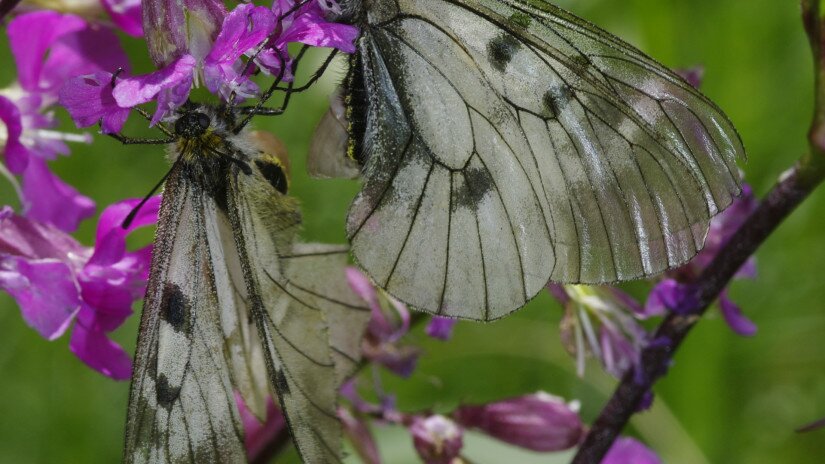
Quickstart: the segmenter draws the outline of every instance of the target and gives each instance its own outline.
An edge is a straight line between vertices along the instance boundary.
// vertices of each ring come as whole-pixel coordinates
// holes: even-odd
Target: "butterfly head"
[[[176,121],[174,128],[176,135],[183,138],[195,138],[204,135],[210,127],[211,121],[210,116],[205,113],[198,110],[191,110],[183,113]]]

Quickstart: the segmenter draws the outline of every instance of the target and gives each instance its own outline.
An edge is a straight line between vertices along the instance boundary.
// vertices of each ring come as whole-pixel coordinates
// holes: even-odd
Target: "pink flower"
[[[455,422],[441,415],[433,415],[425,418],[418,417],[414,418],[410,430],[415,448],[422,460],[427,464],[450,464],[458,457],[463,445],[463,431]]]
[[[206,86],[212,93],[219,94],[228,101],[233,90],[240,98],[254,97],[259,88],[250,80],[248,75],[243,75],[244,62],[239,61],[241,56],[252,50],[269,36],[275,28],[277,18],[269,9],[248,4],[241,4],[226,17],[223,27],[210,52],[204,60],[204,73]]]
[[[95,248],[84,247],[67,234],[53,226],[18,216],[8,206],[0,212],[0,287],[16,299],[26,322],[44,337],[52,341],[61,336],[75,320],[70,343],[70,350],[86,364],[106,375],[119,380],[129,379],[131,366],[128,355],[116,344],[107,338],[106,334],[116,329],[130,316],[132,303],[143,296],[150,265],[150,246],[133,252],[126,251],[125,237],[136,228],[155,223],[160,201],[156,196],[143,207],[129,228],[125,230],[120,225],[139,200],[127,200],[108,206],[101,215],[98,225]]]
[[[119,107],[128,108],[157,99],[157,109],[152,119],[152,124],[155,124],[186,101],[192,85],[193,74],[196,64],[195,58],[190,55],[183,55],[158,71],[142,76],[129,77],[119,80],[112,94]],[[100,106],[105,107],[101,102]]]
[[[641,351],[649,343],[649,336],[637,320],[646,317],[640,305],[631,297],[620,290],[609,286],[563,285],[551,283],[547,285],[548,290],[564,307],[565,313],[560,326],[563,343],[568,352],[576,358],[577,372],[580,376],[584,374],[586,356],[591,355],[600,361],[605,371],[618,378],[630,369],[637,369],[641,361]]]
[[[454,326],[459,321],[456,319],[434,316],[426,327],[426,333],[431,337],[445,341],[450,339],[452,335]]]
[[[511,444],[535,451],[544,452],[565,450],[577,445],[583,436],[584,427],[578,415],[577,408],[566,403],[561,398],[542,392],[534,394],[518,397],[478,406],[462,406],[454,414],[455,419],[463,426],[469,428],[476,428],[495,438]]]
[[[269,42],[266,47],[258,56],[256,61],[264,71],[277,76],[284,64],[288,67],[284,72],[284,80],[289,81],[293,78],[289,71],[291,60],[286,49],[288,43],[297,42],[318,47],[336,48],[346,53],[352,53],[356,50],[354,42],[360,32],[353,26],[326,21],[327,8],[322,7],[320,0],[312,0],[300,7],[295,13],[285,16],[298,3],[294,0],[275,0],[272,6],[272,10],[278,18],[282,18],[276,29],[276,35]],[[330,1],[334,9],[338,7],[336,3]]]
[[[661,464],[661,461],[657,455],[638,441],[631,438],[623,437],[616,440],[600,464]]]
[[[53,159],[59,154],[67,155],[70,151],[63,141],[90,141],[89,137],[55,132],[57,121],[48,110],[56,100],[58,91],[64,82],[75,75],[111,71],[126,65],[126,58],[115,35],[106,28],[92,27],[79,17],[47,11],[39,11],[19,16],[10,22],[7,29],[9,41],[18,71],[18,85],[0,91],[0,118],[6,126],[6,140],[0,140],[0,145],[4,146],[5,163],[11,173],[23,176],[22,200],[25,214],[32,219],[53,224],[66,231],[74,230],[80,221],[94,213],[94,203],[63,182],[48,170],[45,161]]]
[[[101,0],[102,5],[116,26],[129,35],[139,37],[143,35],[142,26],[141,0]]]
[[[349,266],[346,270],[347,279],[351,288],[371,309],[371,317],[362,347],[364,356],[372,361],[384,366],[402,377],[407,377],[412,374],[416,366],[420,350],[412,346],[402,345],[396,343],[409,331],[410,315],[405,305],[385,294],[381,297],[367,277],[357,269]]]
[[[279,16],[294,6],[291,2],[276,2],[272,10],[250,4],[240,4],[227,15],[222,5],[211,0],[185,0],[181,2],[161,0],[147,4],[144,25],[151,55],[159,70],[150,74],[125,78],[119,81],[113,93],[117,105],[122,108],[128,108],[157,99],[158,106],[151,122],[155,124],[184,103],[201,75],[207,88],[227,101],[234,95],[239,98],[250,98],[259,93],[258,86],[249,79],[256,68],[243,60],[242,56],[255,57],[255,63],[265,71],[278,74],[283,65],[290,63],[287,48],[288,43],[299,42],[315,46],[338,48],[352,53],[358,32],[356,27],[326,21],[323,9],[313,1],[283,17]],[[95,102],[95,108],[114,110],[103,103]],[[291,73],[285,72],[282,77],[286,82],[292,79]],[[258,50],[264,42],[265,48]]]
[[[338,408],[338,415],[344,427],[344,431],[351,442],[356,452],[365,464],[380,464],[381,460],[376,443],[366,423],[352,415],[350,411],[344,408]]]

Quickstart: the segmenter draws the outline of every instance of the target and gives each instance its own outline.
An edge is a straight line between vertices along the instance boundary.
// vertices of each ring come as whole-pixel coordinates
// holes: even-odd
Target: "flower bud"
[[[543,392],[479,406],[463,406],[457,410],[454,416],[459,423],[468,428],[476,428],[491,436],[510,444],[536,451],[544,452],[565,450],[578,444],[583,434],[583,425],[578,415],[576,406],[565,403],[563,399]]]
[[[457,323],[457,319],[446,318],[444,317],[434,316],[426,328],[427,335],[434,338],[445,341],[451,338],[455,324]]]
[[[227,12],[222,2],[215,0],[146,0],[143,4],[143,29],[151,58],[158,68],[164,67],[184,54],[191,54],[199,63],[208,54],[220,30]]]
[[[455,422],[441,415],[434,415],[426,418],[416,417],[410,427],[415,448],[419,455],[426,464],[449,464],[458,457],[463,444],[463,431]]]

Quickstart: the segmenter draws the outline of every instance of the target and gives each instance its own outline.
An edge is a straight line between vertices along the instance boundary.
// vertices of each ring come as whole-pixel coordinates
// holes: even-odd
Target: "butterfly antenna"
[[[128,229],[138,213],[141,209],[155,193],[160,188],[170,175],[177,165],[180,158],[175,161],[169,170],[141,201],[133,208],[121,224],[122,229]]]

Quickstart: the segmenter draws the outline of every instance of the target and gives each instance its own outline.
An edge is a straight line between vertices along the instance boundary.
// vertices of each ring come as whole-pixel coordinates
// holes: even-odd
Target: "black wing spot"
[[[503,33],[488,43],[487,48],[490,61],[494,68],[503,73],[507,66],[514,56],[520,49],[522,45],[515,37],[509,34]]]
[[[465,179],[465,183],[458,183],[451,203],[453,213],[460,208],[467,208],[477,212],[480,204],[488,193],[494,188],[494,181],[486,169],[471,167],[466,169],[464,173]]]
[[[274,162],[262,159],[257,159],[255,163],[264,178],[278,191],[283,194],[286,194],[288,189],[288,180],[284,171],[280,165]]]
[[[167,283],[164,287],[161,304],[161,317],[166,322],[177,332],[189,333],[189,319],[190,305],[177,284]]]
[[[276,369],[275,376],[276,387],[278,391],[282,395],[286,395],[290,393],[290,390],[288,382],[284,372],[282,369]]]
[[[549,90],[544,94],[543,101],[546,110],[552,118],[557,118],[562,111],[569,103],[572,98],[571,90],[565,85],[560,85]]]
[[[171,386],[167,378],[164,374],[160,374],[155,385],[157,404],[168,411],[171,411],[172,406],[179,396],[181,388]]]

